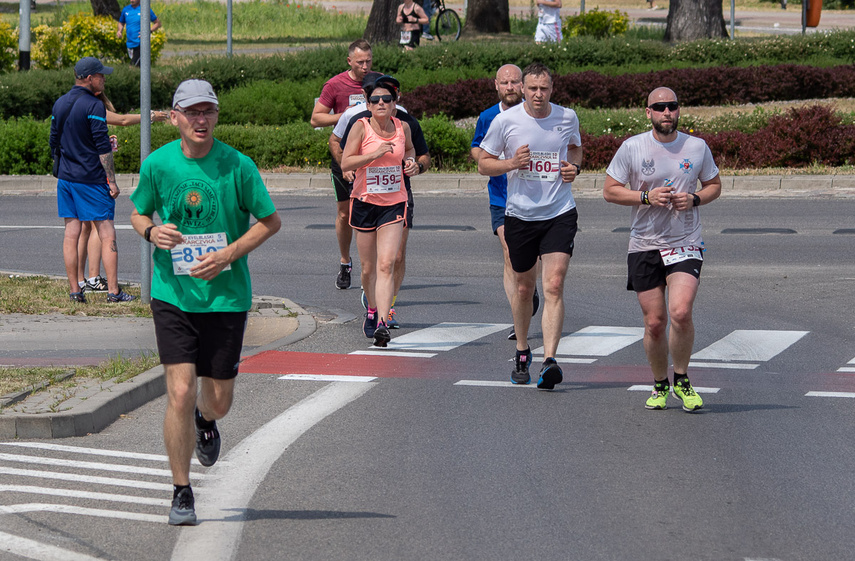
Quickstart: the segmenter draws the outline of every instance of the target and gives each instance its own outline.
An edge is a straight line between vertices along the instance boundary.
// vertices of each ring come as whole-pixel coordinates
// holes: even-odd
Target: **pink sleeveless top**
[[[406,149],[406,138],[401,121],[396,118],[392,118],[395,128],[395,135],[391,138],[383,138],[375,132],[369,123],[369,119],[367,117],[360,119],[365,131],[359,154],[365,154],[373,151],[384,142],[391,141],[395,144],[393,151],[382,156],[357,170],[351,197],[364,202],[380,206],[390,206],[407,201],[407,196],[403,176],[402,164]]]

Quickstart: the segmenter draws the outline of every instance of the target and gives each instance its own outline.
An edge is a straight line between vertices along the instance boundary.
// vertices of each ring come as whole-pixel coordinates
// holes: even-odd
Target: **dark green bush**
[[[288,82],[282,83],[269,80],[260,80],[247,85],[235,88],[219,96],[220,106],[220,124],[244,124],[277,125],[295,122],[309,122],[316,95],[311,92],[320,91],[323,82],[316,79],[315,87]]]

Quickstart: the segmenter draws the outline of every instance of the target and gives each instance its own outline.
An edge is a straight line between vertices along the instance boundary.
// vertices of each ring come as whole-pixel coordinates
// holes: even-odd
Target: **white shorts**
[[[563,38],[562,33],[562,26],[560,20],[558,22],[547,24],[538,23],[536,30],[535,37],[535,42],[561,42]]]

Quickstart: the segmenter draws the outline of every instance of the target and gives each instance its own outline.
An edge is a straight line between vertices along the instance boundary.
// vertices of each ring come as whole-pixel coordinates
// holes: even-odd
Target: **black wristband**
[[[581,168],[580,165],[575,163],[574,163],[569,164],[573,166],[576,168],[576,173],[577,177],[581,172]]]
[[[646,190],[641,192],[641,204],[644,205],[649,205],[651,204],[649,200],[649,192],[650,191]]]
[[[151,243],[151,232],[155,225],[154,225],[147,227],[144,232],[144,238],[147,242]]]
[[[418,162],[417,165],[418,165],[419,173],[420,174],[424,173],[424,164],[420,162]]]
[[[699,206],[701,205],[701,201],[700,197],[696,194],[692,194],[693,200],[693,206]]]

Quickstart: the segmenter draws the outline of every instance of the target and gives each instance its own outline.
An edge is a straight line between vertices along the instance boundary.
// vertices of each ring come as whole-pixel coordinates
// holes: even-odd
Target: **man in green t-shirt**
[[[220,437],[215,420],[225,417],[231,405],[252,291],[246,256],[279,230],[281,222],[253,160],[212,137],[218,117],[218,100],[210,84],[202,80],[182,81],[175,93],[170,117],[181,138],[156,150],[142,163],[139,184],[131,196],[135,209],[130,218],[134,229],[155,246],[152,285],[152,308],[159,353],[166,372],[168,401],[164,426],[164,438],[173,476],[174,491],[169,523],[173,525],[192,525],[197,522],[189,476],[194,445],[200,464],[212,466],[220,454]],[[152,221],[156,212],[163,224]],[[250,216],[258,220],[250,227]],[[201,390],[197,393],[197,377]]]

